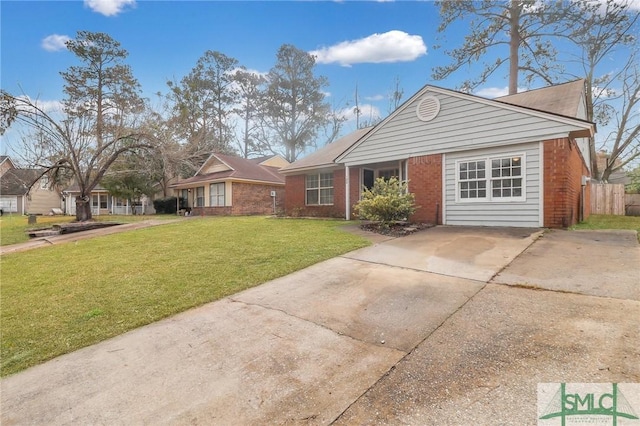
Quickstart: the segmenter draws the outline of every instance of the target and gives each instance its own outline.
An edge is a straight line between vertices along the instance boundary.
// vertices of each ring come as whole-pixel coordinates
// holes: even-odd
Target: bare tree
[[[470,33],[466,35],[463,46],[445,52],[453,59],[449,65],[435,67],[432,77],[437,80],[444,79],[465,66],[475,65],[490,51],[499,51],[503,47],[502,54],[498,53],[497,58],[494,62],[485,62],[479,76],[465,80],[462,85],[461,90],[470,91],[487,81],[490,76],[508,63],[509,94],[517,93],[519,80],[518,75],[522,72],[528,85],[537,78],[549,85],[555,81],[554,76],[561,66],[555,61],[557,51],[550,42],[550,38],[559,36],[554,27],[556,23],[562,22],[566,14],[565,4],[560,1],[540,2],[518,0],[500,1],[452,1],[445,0],[436,2],[440,10],[441,22],[437,31],[444,34],[453,23],[462,20],[469,20]]]
[[[635,56],[632,56],[620,79],[621,87],[620,93],[612,97],[611,101],[620,100],[620,106],[613,118],[614,126],[605,139],[603,145],[610,150],[605,166],[601,173],[601,179],[606,182],[612,173],[630,164],[640,157],[640,68]]]
[[[48,113],[34,101],[26,96],[15,96],[2,90],[0,103],[2,122],[5,127],[15,122],[27,127],[36,138],[25,140],[26,153],[32,153],[30,163],[44,169],[43,174],[50,175],[50,181],[59,181],[60,174],[69,174],[78,186],[79,194],[76,198],[76,219],[80,221],[91,219],[92,215],[89,200],[91,192],[99,183],[108,169],[121,154],[133,150],[153,147],[145,133],[137,129],[136,118],[143,108],[143,102],[139,95],[139,86],[129,67],[122,63],[128,54],[119,43],[106,34],[79,31],[75,40],[68,41],[67,46],[80,60],[81,65],[71,67],[61,74],[65,81],[64,91],[67,95],[61,119],[57,119]]]
[[[571,25],[568,38],[579,50],[579,55],[575,55],[572,62],[578,62],[580,74],[568,73],[571,78],[585,78],[587,118],[597,123],[600,128],[604,128],[614,117],[619,124],[627,125],[628,121],[618,115],[619,111],[614,104],[616,100],[628,96],[622,92],[616,93],[614,86],[621,81],[628,90],[632,90],[628,80],[633,74],[633,68],[637,66],[637,53],[630,52],[626,63],[616,69],[603,69],[611,55],[627,47],[635,48],[637,28],[640,13],[629,8],[629,2],[619,1],[596,2],[589,0],[580,0],[572,3],[569,18]],[[591,170],[594,177],[606,179],[613,170],[607,165],[608,172],[598,170],[595,138],[590,141]],[[611,158],[618,159],[622,153],[613,151]],[[625,128],[620,128],[616,133],[625,134]],[[628,149],[628,145],[622,144],[623,149]]]

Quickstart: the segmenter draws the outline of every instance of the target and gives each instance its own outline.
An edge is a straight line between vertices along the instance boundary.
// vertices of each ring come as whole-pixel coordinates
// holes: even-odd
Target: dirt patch
[[[366,231],[373,232],[383,235],[398,237],[409,235],[416,232],[433,227],[433,224],[423,223],[396,222],[388,225],[379,223],[370,222],[360,225],[360,228]]]

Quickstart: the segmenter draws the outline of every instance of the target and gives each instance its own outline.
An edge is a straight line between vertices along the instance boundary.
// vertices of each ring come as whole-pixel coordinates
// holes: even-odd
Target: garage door
[[[18,197],[16,196],[0,196],[0,207],[5,213],[10,212],[17,213],[18,211]]]

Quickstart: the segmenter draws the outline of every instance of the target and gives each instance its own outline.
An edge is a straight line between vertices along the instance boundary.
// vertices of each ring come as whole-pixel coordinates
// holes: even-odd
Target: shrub
[[[383,178],[377,178],[371,190],[364,188],[364,192],[361,199],[355,207],[358,216],[362,219],[375,221],[387,225],[395,221],[406,220],[416,211],[414,194],[408,192],[407,186],[407,182],[400,182],[397,178],[393,178],[386,180]]]
[[[157,214],[175,214],[177,211],[177,197],[166,197],[168,198],[157,199],[153,200],[154,208]]]

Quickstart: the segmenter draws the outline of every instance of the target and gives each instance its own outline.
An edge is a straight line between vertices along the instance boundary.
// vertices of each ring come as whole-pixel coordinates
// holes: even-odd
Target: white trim
[[[538,220],[540,228],[544,226],[544,197],[545,193],[544,182],[545,177],[544,170],[544,142],[540,140],[539,145],[539,206],[539,218]]]
[[[317,172],[303,175],[305,180],[305,206],[330,206],[335,205],[335,175],[334,171],[319,171]],[[330,188],[334,190],[333,199],[331,203],[321,203],[321,190]],[[318,204],[308,204],[308,193],[309,189],[317,189],[318,193]],[[331,174],[332,182],[332,187],[321,187],[321,174]],[[318,188],[307,188],[307,176],[313,176],[315,175],[318,179]]]
[[[527,170],[527,161],[525,152],[506,152],[495,155],[489,155],[478,157],[461,158],[456,160],[454,164],[454,175],[455,203],[460,204],[489,203],[519,203],[526,202],[527,182],[526,178]],[[503,178],[492,178],[492,161],[504,159],[509,157],[521,157],[521,163],[520,168],[522,173],[517,178],[521,178],[521,196],[513,197],[493,197],[493,186],[492,182]],[[459,163],[482,162],[484,161],[485,165],[485,179],[475,179],[475,181],[485,180],[486,184],[485,189],[486,196],[482,198],[474,198],[464,199],[460,198],[459,183],[460,183],[459,174]]]
[[[443,153],[441,159],[441,177],[442,197],[441,204],[442,212],[442,216],[441,221],[443,225],[447,225],[446,216],[446,208],[447,204],[446,199],[446,154]]]
[[[345,218],[346,220],[350,220],[351,209],[350,202],[350,169],[347,165],[345,168]]]

